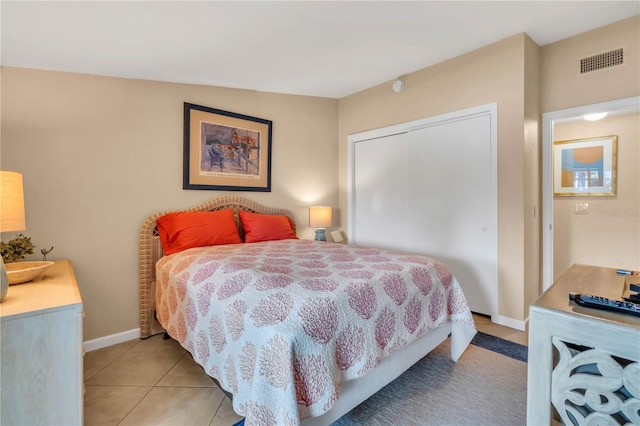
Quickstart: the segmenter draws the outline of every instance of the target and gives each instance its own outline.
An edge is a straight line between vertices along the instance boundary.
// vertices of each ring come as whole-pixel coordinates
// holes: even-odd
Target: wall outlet
[[[589,212],[589,204],[585,202],[586,203],[576,203],[575,206],[575,214],[588,214]]]

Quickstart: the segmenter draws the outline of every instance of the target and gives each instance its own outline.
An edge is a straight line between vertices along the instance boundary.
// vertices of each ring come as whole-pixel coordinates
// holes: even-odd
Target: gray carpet
[[[526,389],[527,363],[471,344],[456,364],[449,357],[449,340],[447,340],[406,372],[360,405],[335,422],[332,426],[365,425],[425,426],[430,425],[492,425],[524,425],[526,421]]]

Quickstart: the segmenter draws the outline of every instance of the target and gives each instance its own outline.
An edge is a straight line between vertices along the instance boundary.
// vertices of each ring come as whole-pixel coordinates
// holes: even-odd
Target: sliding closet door
[[[355,200],[355,231],[358,245],[402,249],[407,242],[409,229],[407,225],[410,189],[409,182],[409,177],[406,171],[409,165],[408,150],[408,136],[406,132],[385,137],[363,141],[354,145],[354,172],[356,179],[357,196]]]
[[[459,118],[436,121],[407,128],[406,132],[382,137],[354,140],[351,200],[353,229],[350,223],[350,236],[355,244],[406,250],[428,255],[446,264],[458,279],[473,311],[490,315],[497,314],[497,186],[495,158],[495,139],[492,113],[462,114]]]
[[[497,227],[496,208],[492,185],[490,115],[486,115],[435,125],[426,128],[410,132],[409,151],[410,162],[409,169],[410,194],[409,221],[416,237],[407,239],[407,249],[432,256],[449,266],[460,283],[473,311],[490,315],[497,290]]]

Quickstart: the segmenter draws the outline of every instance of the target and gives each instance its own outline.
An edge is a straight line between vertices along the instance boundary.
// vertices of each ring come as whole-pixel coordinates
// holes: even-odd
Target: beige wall
[[[528,306],[540,295],[540,283],[541,261],[540,255],[541,217],[541,190],[540,186],[541,176],[540,113],[539,103],[540,81],[540,47],[528,37],[525,41],[525,71],[524,75],[525,89],[524,122],[524,162],[523,166],[524,178],[524,258],[529,260],[524,264],[524,279],[523,298],[525,318],[528,314]]]
[[[541,111],[545,113],[580,106],[640,95],[640,15],[631,18],[545,46],[541,47]],[[626,48],[625,64],[621,66],[595,71],[581,75],[577,72],[579,58],[609,51],[621,47]]]
[[[534,105],[527,109],[528,118],[533,120],[533,127],[537,129],[537,95],[528,89],[536,86],[536,81],[525,91],[525,63],[529,58],[528,50],[533,50],[527,35],[520,34],[467,54],[408,75],[405,82],[405,89],[400,93],[393,93],[390,81],[340,100],[340,188],[341,228],[347,229],[347,136],[351,134],[494,102],[498,103],[498,202],[499,228],[498,232],[499,260],[499,315],[518,320],[526,318],[525,284],[538,287],[538,278],[525,276],[525,265],[539,257],[525,258],[525,220],[525,205],[537,203],[535,190],[524,193],[525,182],[524,162],[536,161],[524,149],[524,134],[525,98]],[[536,78],[537,68],[526,68]],[[525,178],[534,179],[535,172],[531,171]],[[529,143],[534,139],[528,134]],[[539,236],[529,234],[535,240]],[[529,170],[536,167],[534,162]]]
[[[2,71],[1,169],[20,171],[24,176],[27,231],[37,248],[56,246],[49,259],[72,259],[86,310],[84,339],[88,340],[138,328],[138,237],[143,220],[153,212],[190,207],[226,192],[182,190],[183,144],[183,101],[266,119],[273,120],[272,193],[244,192],[240,194],[267,205],[288,208],[294,212],[300,225],[299,236],[313,240],[314,234],[308,227],[308,206],[317,203],[337,206],[337,146],[338,100],[332,99],[275,94],[253,91],[54,72],[4,67]],[[13,235],[3,235],[4,241]]]
[[[617,195],[599,197],[554,197],[554,280],[575,263],[591,264],[610,267],[640,270],[640,168],[640,115],[636,113],[608,117],[596,122],[577,120],[555,125],[554,138],[559,141],[614,135],[618,136],[617,175]],[[575,214],[575,203],[588,203],[589,214]]]

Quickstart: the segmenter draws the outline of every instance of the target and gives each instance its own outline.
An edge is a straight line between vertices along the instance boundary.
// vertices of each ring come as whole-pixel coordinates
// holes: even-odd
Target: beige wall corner
[[[524,252],[524,270],[523,307],[526,318],[528,315],[528,306],[540,295],[540,282],[541,260],[540,256],[541,244],[541,193],[540,189],[541,173],[541,144],[540,137],[541,131],[539,94],[540,90],[540,48],[531,38],[525,37],[525,65],[524,82],[525,86],[524,119],[524,165],[523,169],[524,177],[524,239],[525,243]]]

